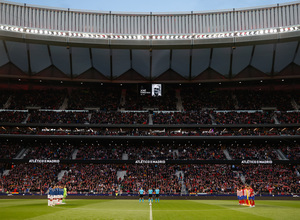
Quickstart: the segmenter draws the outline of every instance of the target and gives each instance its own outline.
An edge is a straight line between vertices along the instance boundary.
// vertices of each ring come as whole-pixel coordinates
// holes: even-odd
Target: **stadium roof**
[[[253,8],[204,12],[151,14],[143,13],[130,14],[122,13],[81,11],[75,10],[40,7],[0,1],[1,10],[0,23],[0,78],[15,78],[103,82],[181,82],[196,82],[225,81],[280,78],[298,78],[300,74],[299,70],[300,62],[299,42],[300,32],[300,1],[286,4],[274,5]]]

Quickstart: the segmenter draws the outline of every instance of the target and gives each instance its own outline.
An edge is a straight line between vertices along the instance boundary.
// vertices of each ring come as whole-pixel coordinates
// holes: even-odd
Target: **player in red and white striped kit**
[[[251,207],[255,207],[255,200],[254,202],[255,198],[255,193],[252,187],[250,186],[248,187],[249,193],[249,206]]]

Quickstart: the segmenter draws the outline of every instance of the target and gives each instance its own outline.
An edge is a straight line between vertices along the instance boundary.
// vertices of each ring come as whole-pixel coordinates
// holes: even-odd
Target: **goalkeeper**
[[[66,204],[65,201],[65,200],[67,196],[67,191],[66,184],[63,189],[63,197],[62,204]]]

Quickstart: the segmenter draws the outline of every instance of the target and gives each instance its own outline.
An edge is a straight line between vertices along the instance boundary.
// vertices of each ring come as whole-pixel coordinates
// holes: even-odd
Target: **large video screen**
[[[152,95],[153,97],[162,96],[162,84],[152,84]]]
[[[162,84],[140,84],[139,87],[139,91],[141,96],[146,96],[144,95],[151,96],[155,97],[162,96]]]

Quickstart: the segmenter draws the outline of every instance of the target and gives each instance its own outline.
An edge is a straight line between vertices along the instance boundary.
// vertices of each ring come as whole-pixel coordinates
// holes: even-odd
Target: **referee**
[[[151,187],[148,191],[148,197],[149,197],[148,201],[150,204],[150,201],[153,202],[152,193],[153,195],[153,190]]]
[[[159,195],[160,191],[159,188],[156,188],[155,190],[155,194],[156,198],[155,201],[158,202],[159,202]]]
[[[143,199],[144,191],[142,188],[139,190],[139,193],[140,197],[139,202],[142,202],[140,201],[144,202],[144,197]]]

